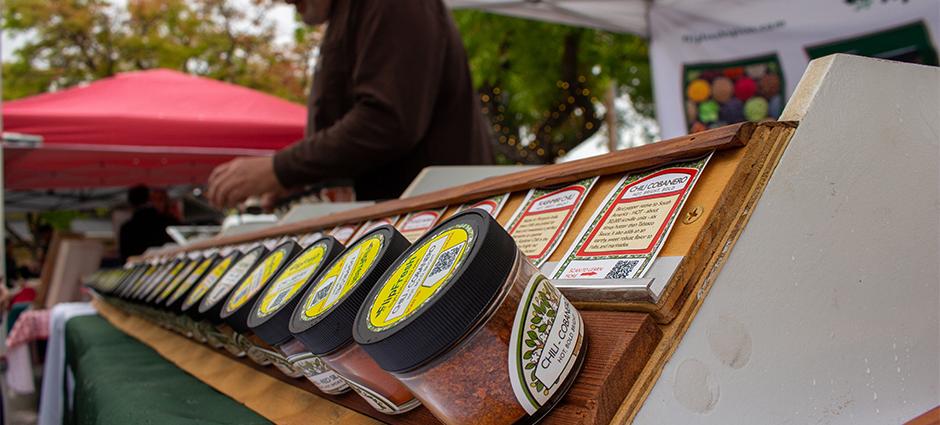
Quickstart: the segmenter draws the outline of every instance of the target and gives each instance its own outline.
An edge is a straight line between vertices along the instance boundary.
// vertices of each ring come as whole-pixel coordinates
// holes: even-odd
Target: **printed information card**
[[[415,212],[407,214],[397,226],[400,233],[408,240],[413,243],[422,236],[436,224],[443,215],[447,208],[445,207],[438,210],[430,210]]]
[[[388,224],[394,227],[400,217],[399,215],[395,215],[395,216],[377,219],[370,220],[360,227],[360,228],[355,234],[351,241],[355,241],[362,237],[362,236],[380,226]]]
[[[478,208],[484,210],[494,218],[498,216],[510,195],[508,192],[506,194],[495,196],[473,203],[464,204],[459,207],[458,212],[473,208]]]
[[[560,262],[552,275],[553,279],[629,279],[643,277],[652,264],[672,228],[678,214],[710,158],[710,154],[704,157],[675,163],[649,171],[625,175],[608,195]]]
[[[330,232],[330,235],[337,239],[341,244],[345,245],[350,242],[352,238],[355,234],[359,227],[359,224],[346,224],[337,226]]]
[[[530,190],[520,206],[507,225],[507,229],[521,251],[539,268],[548,259],[562,240],[581,205],[598,179],[594,177],[564,186]]]

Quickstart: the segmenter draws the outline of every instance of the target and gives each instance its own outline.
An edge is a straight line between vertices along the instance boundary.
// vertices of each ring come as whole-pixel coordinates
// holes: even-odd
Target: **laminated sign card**
[[[396,214],[395,216],[377,219],[370,220],[360,227],[360,229],[356,232],[354,237],[351,240],[355,241],[367,233],[376,228],[383,225],[389,225],[393,226],[397,223],[400,216]]]
[[[330,235],[337,239],[341,243],[345,245],[350,241],[358,229],[360,224],[347,224],[336,226],[330,233]]]
[[[521,205],[507,225],[510,234],[519,248],[538,268],[546,261],[558,246],[590,190],[599,178],[593,177],[560,187],[530,190]]]
[[[400,233],[408,239],[412,243],[421,237],[437,223],[446,211],[446,207],[436,210],[432,210],[420,211],[407,214],[397,226]]]
[[[508,192],[506,194],[495,196],[473,203],[462,204],[457,211],[460,212],[472,208],[478,208],[484,210],[493,217],[496,218],[502,209],[510,195]]]
[[[657,169],[625,175],[608,195],[558,265],[553,274],[554,279],[629,279],[643,277],[652,264],[668,235],[680,210],[711,156],[675,163]]]

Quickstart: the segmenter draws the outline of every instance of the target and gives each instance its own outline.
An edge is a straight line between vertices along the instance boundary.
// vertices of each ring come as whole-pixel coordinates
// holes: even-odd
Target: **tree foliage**
[[[268,17],[275,0],[251,0],[250,8],[231,0],[128,0],[126,7],[106,0],[63,0],[59,1],[5,0],[3,28],[13,36],[21,36],[25,42],[3,66],[4,99],[13,99],[114,75],[119,72],[156,68],[168,68],[243,85],[297,101],[305,98],[317,32],[299,28],[295,35],[295,43],[276,43],[275,22]]]
[[[497,161],[503,163],[550,163],[597,132],[604,119],[602,108],[605,93],[612,85],[617,94],[629,94],[637,110],[648,116],[652,115],[652,94],[647,46],[644,40],[635,36],[506,17],[475,11],[456,11],[455,16],[467,49],[475,84],[497,140],[496,149]]]
[[[104,78],[120,72],[162,67],[234,83],[300,102],[306,98],[320,30],[298,25],[291,43],[276,42],[276,23],[269,14],[278,0],[128,0],[122,3],[111,0],[4,0],[3,30],[23,42],[3,65],[3,98],[14,99]],[[474,80],[495,137],[497,160],[502,163],[550,163],[598,131],[605,120],[603,103],[606,92],[613,87],[616,96],[629,95],[636,109],[645,116],[652,116],[652,93],[646,41],[635,36],[506,17],[463,9],[454,13],[466,47]]]

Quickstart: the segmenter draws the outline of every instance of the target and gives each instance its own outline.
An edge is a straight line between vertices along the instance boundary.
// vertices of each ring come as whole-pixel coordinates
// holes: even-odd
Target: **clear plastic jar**
[[[344,378],[351,388],[378,411],[390,415],[404,413],[414,409],[421,404],[409,390],[393,376],[384,370],[356,343],[351,343],[332,353],[321,356],[324,363]]]
[[[332,261],[345,248],[331,236],[316,239],[294,258],[263,292],[254,303],[247,319],[247,326],[257,337],[270,345],[275,346],[282,356],[277,356],[274,363],[287,373],[280,365],[281,358],[291,370],[304,376],[326,394],[337,395],[349,391],[349,387],[341,377],[325,365],[322,360],[310,353],[303,344],[295,339],[289,330],[290,318],[303,290],[318,276],[324,265]]]
[[[352,339],[352,325],[363,300],[386,269],[411,244],[390,225],[382,225],[366,233],[328,265],[314,284],[310,285],[293,313],[289,328],[296,339],[302,342],[304,346],[344,379],[352,389],[380,412],[391,415],[404,413],[417,407],[421,404],[402,384],[376,364]]]
[[[471,210],[459,214],[444,222],[421,239],[392,266],[367,299],[356,319],[355,339],[379,364],[407,387],[438,419],[447,424],[504,424],[539,421],[561,399],[573,383],[583,362],[586,340],[580,314],[517,248],[509,235],[486,213]],[[433,256],[431,278],[415,278],[428,256]],[[440,257],[449,260],[449,271],[435,276]]]
[[[294,369],[300,371],[304,377],[314,384],[319,390],[327,394],[333,395],[337,395],[345,393],[350,389],[346,382],[334,371],[324,364],[322,360],[308,351],[301,342],[292,338],[287,342],[278,346],[278,348]]]

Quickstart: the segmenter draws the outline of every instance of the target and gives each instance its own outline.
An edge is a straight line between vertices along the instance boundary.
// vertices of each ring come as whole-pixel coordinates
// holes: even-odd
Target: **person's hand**
[[[251,196],[256,196],[268,193],[284,192],[284,188],[280,185],[274,172],[273,157],[254,157],[252,158],[238,158],[215,168],[210,176],[207,197],[211,204],[219,208],[234,206]]]
[[[278,205],[281,201],[283,199],[290,195],[290,191],[281,189],[283,190],[272,192],[268,192],[262,195],[260,199],[261,208],[266,212],[273,212]]]

